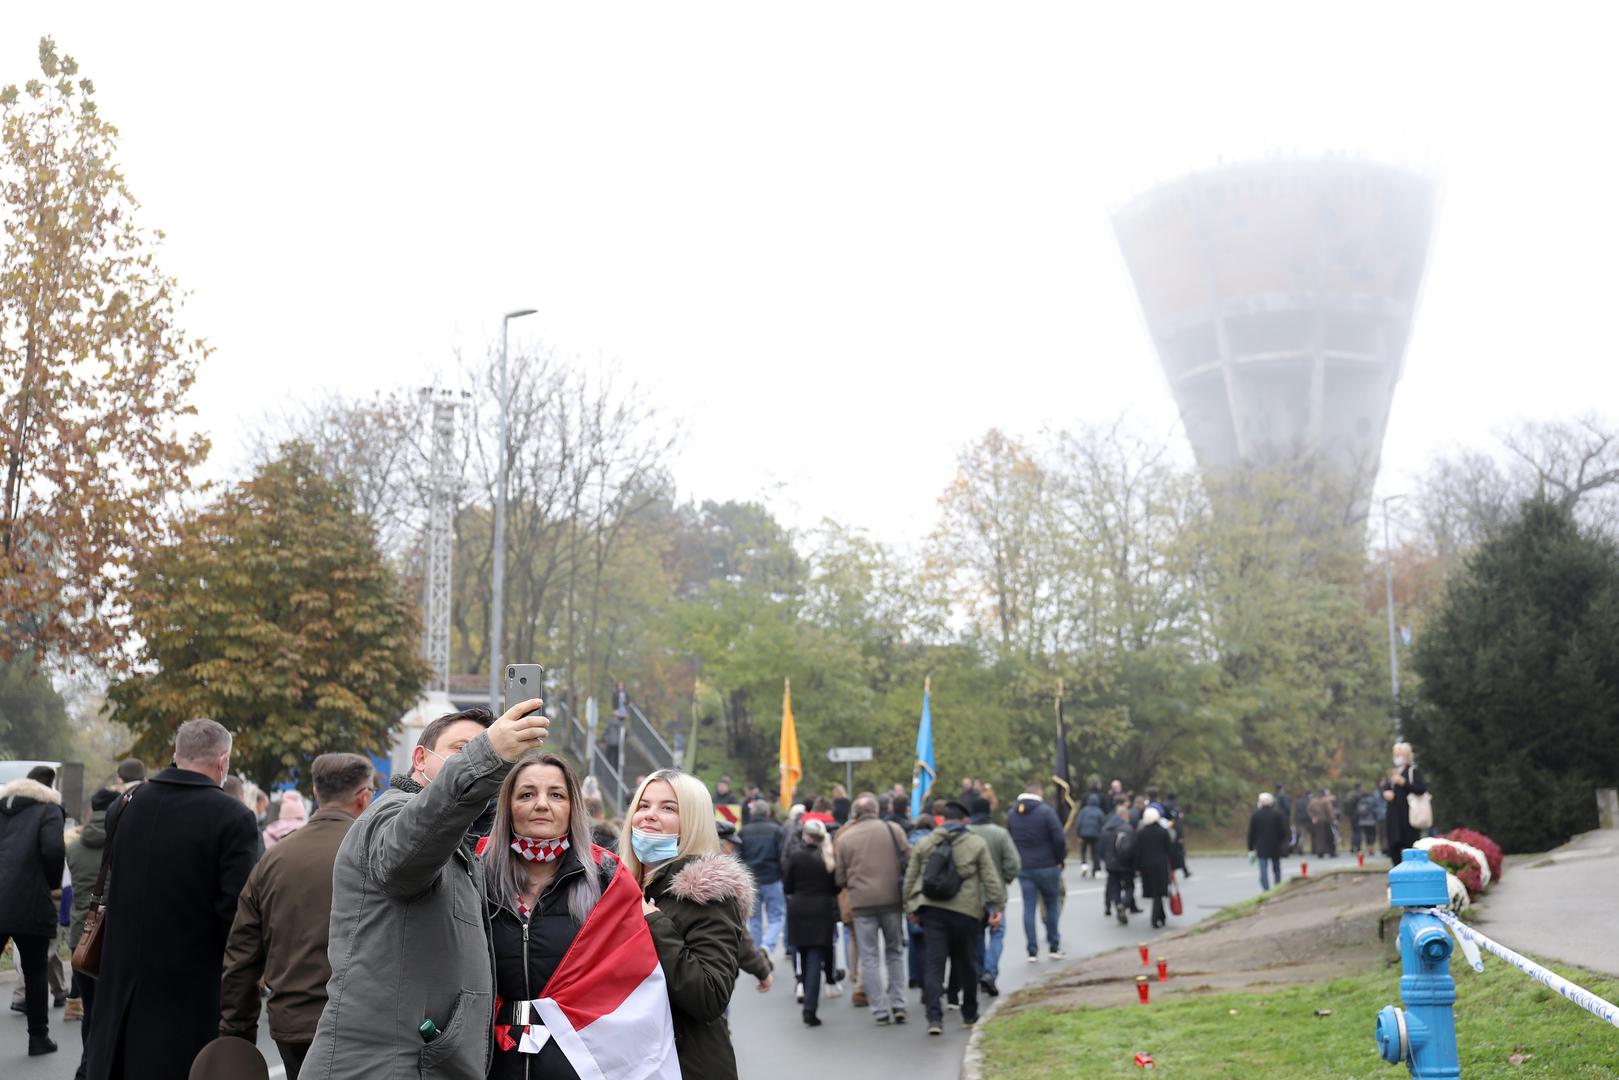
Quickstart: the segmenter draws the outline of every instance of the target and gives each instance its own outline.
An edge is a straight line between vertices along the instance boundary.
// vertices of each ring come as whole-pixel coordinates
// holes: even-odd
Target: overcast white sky
[[[1619,78],[1605,6],[1439,3],[956,4],[952,3],[278,4],[80,3],[10,0],[0,7],[0,84],[35,75],[36,38],[49,32],[96,82],[103,113],[122,128],[122,163],[149,222],[169,233],[164,266],[193,291],[188,322],[217,347],[196,397],[215,442],[214,476],[241,468],[240,427],[290,395],[418,385],[458,347],[481,350],[508,308],[533,305],[541,313],[514,326],[564,352],[614,360],[688,429],[675,472],[685,497],[761,497],[798,526],[828,515],[907,545],[929,531],[958,447],[994,425],[1023,435],[1128,411],[1167,431],[1176,417],[1109,225],[1110,212],[1146,186],[1219,161],[1332,150],[1410,165],[1442,182],[1442,204],[1428,278],[1384,450],[1384,490],[1396,490],[1438,447],[1483,441],[1514,418],[1605,409],[1619,388],[1613,320],[1619,228],[1619,155],[1613,135]]]

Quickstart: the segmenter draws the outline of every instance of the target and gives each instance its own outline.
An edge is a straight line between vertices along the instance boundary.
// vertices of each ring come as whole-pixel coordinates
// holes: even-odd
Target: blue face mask
[[[632,831],[632,846],[638,860],[644,865],[656,865],[673,859],[678,855],[679,837],[675,835],[647,832],[635,827]]]

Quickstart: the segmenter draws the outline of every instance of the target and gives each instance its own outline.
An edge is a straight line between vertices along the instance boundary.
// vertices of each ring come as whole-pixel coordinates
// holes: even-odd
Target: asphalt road
[[[803,1026],[790,975],[777,953],[777,982],[768,994],[758,994],[753,978],[742,975],[733,999],[731,1020],[741,1078],[748,1080],[778,1075],[812,1061],[818,1074],[847,1080],[956,1080],[967,1036],[956,1012],[947,1013],[943,1037],[927,1037],[920,990],[910,991],[909,1024],[884,1028],[875,1025],[867,1009],[850,1007],[850,997],[823,999],[819,1012],[824,1025],[813,1030]],[[1082,965],[1084,957],[1154,939],[1145,915],[1135,916],[1127,929],[1102,916],[1102,883],[1079,876],[1078,866],[1071,863],[1066,873],[1068,896],[1061,923],[1066,962],[1044,960],[1027,964],[1021,904],[1014,885],[999,984],[1005,994],[1063,966]],[[71,1080],[79,1062],[80,1025],[60,1023],[61,1009],[52,1010],[52,1035],[63,1049],[54,1054],[32,1059],[26,1056],[26,1025],[22,1014],[6,1011],[0,1017],[0,1075],[9,1080]],[[1170,921],[1171,930],[1186,926],[1258,891],[1257,872],[1241,857],[1194,857],[1190,860],[1194,876],[1183,884],[1186,915]],[[262,1024],[260,1044],[275,1080],[283,1076],[277,1053]],[[8,1001],[17,976],[10,972],[0,975],[0,1001]],[[1288,862],[1283,872],[1296,873],[1296,863]]]
[[[758,994],[753,978],[743,975],[733,999],[731,1021],[741,1078],[751,1080],[795,1071],[793,1063],[813,1063],[816,1074],[846,1080],[956,1080],[969,1031],[954,1012],[946,1012],[944,1036],[928,1037],[920,990],[909,991],[909,1022],[904,1026],[877,1027],[867,1008],[851,1008],[849,996],[822,1001],[818,1014],[824,1025],[813,1029],[803,1026],[789,971],[778,953],[778,979],[769,994]],[[1082,966],[1085,957],[1155,939],[1147,914],[1133,917],[1128,928],[1102,916],[1102,882],[1080,877],[1078,865],[1070,863],[1065,875],[1068,897],[1060,924],[1067,961],[1054,962],[1044,959],[1043,929],[1040,961],[1027,963],[1022,907],[1015,884],[998,983],[1004,995],[1062,967]],[[1184,916],[1170,921],[1170,930],[1182,928],[1259,891],[1257,872],[1243,857],[1195,857],[1189,859],[1194,876],[1183,883]],[[1296,862],[1290,862],[1283,871],[1296,874]]]

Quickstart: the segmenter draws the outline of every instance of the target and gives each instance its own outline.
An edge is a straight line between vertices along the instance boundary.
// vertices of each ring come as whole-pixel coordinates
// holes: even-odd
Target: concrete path
[[[1619,976],[1619,922],[1612,916],[1619,907],[1619,830],[1600,830],[1587,833],[1552,853],[1509,860],[1500,883],[1491,888],[1465,919],[1486,935],[1511,949]]]

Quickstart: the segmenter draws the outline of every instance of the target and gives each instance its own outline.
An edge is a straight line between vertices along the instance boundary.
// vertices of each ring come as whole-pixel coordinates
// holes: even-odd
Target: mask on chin
[[[672,860],[678,855],[679,845],[679,838],[675,835],[648,832],[635,827],[632,831],[632,847],[638,860],[644,865],[655,865]]]

